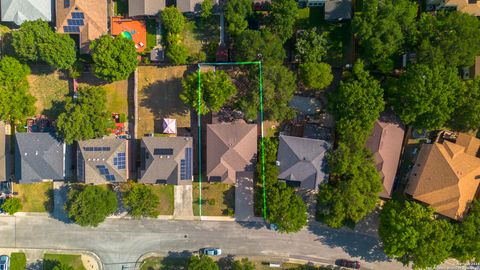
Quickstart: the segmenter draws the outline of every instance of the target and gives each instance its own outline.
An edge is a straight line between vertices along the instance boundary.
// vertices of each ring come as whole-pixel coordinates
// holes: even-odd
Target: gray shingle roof
[[[129,0],[129,6],[128,4],[129,10],[128,12],[130,17],[137,16],[154,16],[156,15],[162,10],[166,7],[166,0]]]
[[[325,153],[332,147],[329,143],[323,140],[319,140],[299,137],[286,136],[282,135],[280,138],[277,159],[280,163],[279,170],[280,170],[279,179],[291,181],[296,181],[300,182],[300,187],[308,189],[317,189],[319,184],[326,179],[325,166]]]
[[[63,142],[60,142],[49,133],[16,133],[16,149],[15,160],[16,158],[15,169],[16,179],[19,179],[20,183],[30,183],[48,179],[59,180],[64,179],[65,146]]]
[[[146,183],[157,183],[158,180],[165,181],[169,184],[191,184],[191,179],[182,179],[181,174],[181,161],[186,162],[186,149],[189,148],[192,152],[192,142],[193,138],[189,137],[143,137],[141,144],[141,156],[143,153],[145,157],[141,157],[140,177],[139,182]],[[172,149],[172,155],[155,155],[155,149]],[[192,158],[190,158],[189,167],[192,171],[193,162]]]
[[[1,0],[1,20],[5,22],[13,22],[20,26],[24,21],[30,21],[39,19],[47,21],[52,21],[52,0]]]
[[[101,184],[111,182],[125,182],[128,178],[128,147],[127,140],[114,138],[106,138],[104,139],[94,139],[78,142],[77,157],[77,180],[87,183]],[[118,164],[123,152],[124,156],[124,167],[120,167]],[[102,169],[99,168],[105,168],[108,173],[102,173]],[[108,179],[107,175],[113,176],[113,179]]]
[[[346,20],[351,19],[352,9],[352,1],[350,0],[327,0],[325,3],[325,20],[329,21],[340,20],[338,19]]]
[[[182,12],[199,12],[201,9],[201,5],[203,1],[204,0],[177,0],[177,8]]]

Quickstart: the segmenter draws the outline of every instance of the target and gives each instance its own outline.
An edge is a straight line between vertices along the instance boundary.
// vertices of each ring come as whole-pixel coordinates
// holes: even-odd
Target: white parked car
[[[10,270],[10,260],[9,256],[5,255],[1,255],[0,258],[0,270]]]
[[[200,250],[200,253],[211,256],[218,256],[222,254],[222,252],[220,248],[204,248]]]

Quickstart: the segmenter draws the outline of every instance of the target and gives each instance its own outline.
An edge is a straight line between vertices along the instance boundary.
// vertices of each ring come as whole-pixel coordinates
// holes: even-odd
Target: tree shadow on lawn
[[[235,187],[233,184],[231,187],[223,192],[223,203],[227,208],[222,210],[222,215],[229,216],[234,216],[235,206]]]
[[[315,240],[325,244],[333,248],[340,247],[352,257],[358,257],[368,262],[391,261],[384,253],[380,241],[375,237],[354,232],[346,228],[337,229],[333,229],[323,225],[315,221],[310,221],[308,225],[308,230],[319,237]]]
[[[189,113],[189,109],[182,101],[179,96],[182,90],[181,85],[181,78],[165,81],[156,81],[150,84],[143,89],[143,96],[140,101],[140,106],[147,108],[154,116],[154,133],[163,133],[161,122],[161,119],[170,117],[175,114],[182,115],[186,115]]]
[[[162,266],[160,269],[163,270],[186,270],[188,267],[188,260],[189,258],[192,254],[192,252],[184,250],[185,251],[179,252],[168,252],[167,256],[164,257],[161,262]],[[155,270],[153,269],[146,269],[149,270]]]

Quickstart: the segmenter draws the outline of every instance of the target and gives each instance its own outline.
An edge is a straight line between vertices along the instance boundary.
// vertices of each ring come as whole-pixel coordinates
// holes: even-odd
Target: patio
[[[147,39],[147,26],[145,21],[141,20],[128,19],[121,17],[112,17],[112,35],[116,36],[121,35],[126,38],[131,40],[135,43],[135,47],[137,50],[137,52],[142,52],[146,49]]]

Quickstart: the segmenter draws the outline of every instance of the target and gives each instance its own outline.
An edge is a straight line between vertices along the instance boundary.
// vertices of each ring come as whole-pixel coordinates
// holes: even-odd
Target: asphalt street
[[[268,230],[263,226],[257,223],[216,222],[206,221],[172,221],[150,220],[109,219],[96,228],[86,228],[44,216],[22,216],[18,217],[0,217],[0,247],[89,250],[96,253],[104,263],[105,269],[123,269],[132,268],[139,257],[150,252],[191,252],[203,247],[220,247],[224,254],[230,254],[248,256],[278,256],[311,260],[333,263],[336,259],[343,258],[357,259],[362,261],[362,269],[405,269],[400,263],[389,261],[383,253],[378,241],[375,237],[363,235],[349,231],[334,230],[321,226],[312,225],[298,233],[292,234],[282,234]]]

